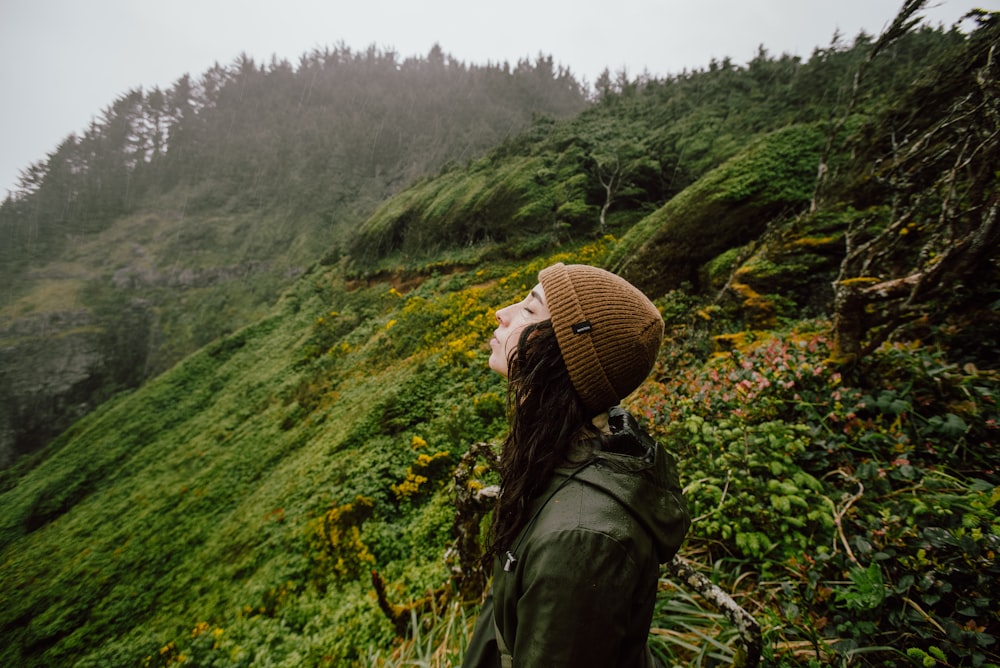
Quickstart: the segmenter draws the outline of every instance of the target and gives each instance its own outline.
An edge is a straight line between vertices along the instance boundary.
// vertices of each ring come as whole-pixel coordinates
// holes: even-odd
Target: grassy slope
[[[704,264],[732,248],[742,246],[758,239],[772,220],[781,218],[805,207],[811,194],[822,136],[814,126],[794,125],[756,139],[744,150],[707,174],[629,230],[609,258],[610,267],[652,294],[660,294],[688,282],[699,289],[699,273]],[[669,266],[663,263],[664,256],[673,259]]]
[[[267,332],[277,321],[264,322],[240,336],[254,339],[254,345],[233,357],[205,352],[194,357],[134,395],[124,396],[73,428],[58,456],[49,458],[5,499],[6,581],[22,583],[48,581],[52,589],[23,597],[7,609],[8,615],[32,621],[19,640],[32,644],[72,631],[66,654],[93,649],[78,642],[127,632],[137,621],[157,626],[151,615],[169,618],[184,602],[187,587],[175,588],[182,581],[195,578],[203,568],[183,568],[191,560],[218,564],[245,559],[232,544],[222,551],[212,537],[233,522],[256,529],[260,521],[245,523],[243,503],[265,473],[299,444],[294,435],[276,433],[281,407],[268,399],[288,376],[291,326],[282,332]],[[208,606],[221,595],[209,587],[190,602]],[[14,538],[25,523],[38,523],[53,520],[28,536]],[[48,608],[51,595],[59,603]],[[213,578],[217,585],[229,578]]]
[[[282,625],[283,642],[330,654],[338,662],[391,635],[388,625],[369,598],[365,577],[340,577],[317,548],[316,522],[332,507],[362,495],[374,500],[376,517],[364,537],[378,568],[417,592],[447,577],[441,551],[447,539],[451,509],[427,496],[448,477],[444,469],[411,498],[392,492],[392,485],[404,482],[418,456],[412,436],[425,434],[428,453],[452,462],[468,442],[495,435],[502,412],[498,381],[485,370],[489,307],[520,294],[523,280],[478,272],[430,281],[405,297],[385,283],[347,293],[333,269],[312,272],[286,294],[272,315],[201,351],[132,394],[121,395],[73,427],[50,448],[55,451],[2,497],[3,653],[0,662],[9,665],[67,665],[76,661],[132,665],[187,634],[202,620],[224,628],[234,624],[257,643]],[[295,603],[275,604],[287,587],[295,589]],[[303,606],[298,625],[288,626],[286,615]],[[246,647],[247,659],[263,649]]]
[[[20,665],[265,664],[345,665],[388,650],[395,634],[372,597],[367,571],[374,566],[390,583],[395,601],[411,600],[448,580],[445,552],[452,513],[448,488],[450,468],[471,442],[496,437],[503,429],[502,385],[485,368],[491,308],[516,298],[534,284],[536,271],[555,259],[606,264],[619,257],[622,244],[608,240],[527,261],[434,273],[430,264],[404,284],[345,282],[339,267],[314,267],[286,292],[270,316],[203,349],[134,393],[120,396],[74,426],[51,447],[52,453],[2,496],[1,542],[3,662]],[[825,466],[848,472],[859,462],[811,451],[815,443],[851,452],[862,444],[876,460],[883,455],[869,442],[899,443],[898,419],[877,418],[855,442],[819,438],[833,426],[820,416],[824,404],[844,421],[854,406],[833,409],[815,323],[803,325],[811,334],[786,330],[764,346],[809,345],[812,352],[794,363],[754,351],[753,337],[720,339],[747,358],[727,357],[701,367],[712,345],[708,337],[741,328],[736,312],[711,305],[701,311],[708,326],[682,325],[701,303],[674,291],[657,300],[670,322],[685,332],[666,349],[663,361],[679,378],[667,381],[662,369],[634,403],[671,448],[683,453],[695,513],[712,519],[727,502],[729,521],[702,521],[693,532],[688,554],[733,576],[781,581],[788,558],[830,543],[843,559],[828,504],[854,489],[849,482],[819,485]],[[758,594],[754,603],[776,646],[791,647],[816,629],[782,617],[784,606],[805,604],[798,598]],[[706,644],[712,615],[685,591],[665,595],[655,624],[668,630],[680,618],[697,625],[685,642]],[[746,398],[755,411],[734,422],[728,384],[713,379],[728,373],[759,383],[765,377],[785,394]],[[924,425],[958,412],[979,434],[988,415],[981,407],[931,407],[922,408]],[[766,477],[741,477],[728,495],[729,471],[740,469],[751,440]],[[730,161],[703,181],[739,189],[740,161]],[[806,386],[773,370],[803,368],[817,384],[807,403],[795,398]],[[953,447],[954,432],[911,429],[943,451]],[[816,512],[800,526],[782,524],[792,507],[804,502]],[[983,489],[947,489],[967,507],[983,506]],[[915,522],[947,523],[899,510],[907,522],[878,530],[908,530]],[[791,488],[755,487],[773,476],[795,482]],[[990,387],[988,376],[960,381]],[[441,623],[455,630],[457,610]],[[981,509],[962,522],[983,523]],[[726,368],[744,358],[758,366]],[[756,146],[746,153],[750,166],[760,153]],[[671,357],[685,351],[693,357],[682,363]],[[803,583],[785,579],[792,592]],[[733,446],[720,456],[719,443]]]
[[[448,579],[445,555],[451,521],[449,470],[472,441],[494,438],[503,431],[502,385],[484,368],[491,309],[530,289],[537,270],[555,259],[608,264],[636,242],[630,238],[576,248],[528,261],[435,273],[431,263],[398,284],[345,282],[339,267],[315,266],[285,293],[270,316],[198,352],[133,394],[122,395],[73,427],[52,446],[52,453],[0,498],[5,511],[0,522],[3,606],[4,662],[23,665],[268,664],[340,665],[386,654],[395,634],[375,603],[367,573],[373,566],[386,578],[396,601],[412,600]],[[813,545],[830,545],[834,524],[825,502],[853,489],[850,484],[817,485],[825,470],[789,464],[832,426],[815,415],[830,397],[815,323],[776,334],[774,345],[809,345],[812,353],[793,364],[753,352],[753,339],[722,338],[760,366],[723,371],[737,356],[700,367],[715,335],[740,330],[739,306],[701,308],[707,326],[682,325],[700,305],[697,298],[670,291],[658,300],[667,318],[684,333],[664,353],[676,381],[666,381],[663,369],[634,402],[668,445],[685,455],[685,479],[700,482],[691,492],[696,515],[714,516],[728,502],[731,522],[702,521],[692,534],[688,554],[723,569],[779,581],[784,561]],[[727,385],[710,378],[727,373],[747,374],[755,383],[775,370],[803,367],[816,379],[811,402],[799,405],[791,392],[747,401],[762,412],[732,422]],[[655,623],[668,630],[680,618],[696,626],[684,642],[704,645],[718,623],[690,593],[669,589]],[[797,598],[758,598],[753,603],[776,643],[794,647],[807,632],[779,613]],[[741,468],[748,438],[758,444],[760,463],[770,474],[796,481],[794,488],[755,490],[759,477],[741,478],[730,496],[728,471]],[[746,168],[730,160],[691,188],[699,193],[708,182],[738,190]],[[781,525],[791,506],[805,501],[820,512],[800,526]],[[634,228],[655,234],[670,204]],[[957,490],[963,504],[982,504],[982,491]],[[859,443],[886,437],[881,417]],[[951,407],[967,420],[986,420],[987,413]],[[453,630],[461,613],[454,607],[442,624]],[[746,152],[746,166],[759,159],[759,144]],[[855,467],[830,455],[824,466]],[[730,454],[719,457],[718,443],[733,443]],[[783,388],[790,379],[777,375],[770,385]],[[751,212],[759,201],[750,196],[741,203]],[[682,363],[672,357],[685,351],[694,356]],[[736,640],[726,632],[724,656]],[[684,195],[690,213],[698,198]],[[754,510],[753,499],[771,500]],[[369,515],[353,514],[366,503]],[[731,204],[735,224],[743,218]]]

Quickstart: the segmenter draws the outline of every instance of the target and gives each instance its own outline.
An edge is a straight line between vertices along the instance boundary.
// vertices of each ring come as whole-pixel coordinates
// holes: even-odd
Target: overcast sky
[[[81,134],[95,115],[130,88],[168,87],[186,72],[197,78],[216,62],[228,66],[242,51],[261,63],[275,55],[296,64],[299,56],[313,48],[342,43],[356,51],[374,45],[402,56],[425,56],[435,42],[450,56],[470,64],[534,59],[541,51],[591,85],[603,69],[664,75],[706,66],[712,58],[731,57],[737,65],[748,62],[761,44],[773,55],[787,53],[807,58],[815,46],[826,46],[838,30],[848,43],[862,30],[875,36],[889,23],[903,0],[491,0],[55,0],[0,0],[0,197],[13,188],[20,170],[43,158],[71,133]],[[932,25],[950,26],[973,7],[1000,11],[1000,0],[933,0],[924,15]]]

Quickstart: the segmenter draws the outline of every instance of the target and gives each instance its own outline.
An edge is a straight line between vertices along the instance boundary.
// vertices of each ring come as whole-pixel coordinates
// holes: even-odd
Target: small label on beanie
[[[592,324],[588,321],[581,321],[583,322],[576,323],[571,326],[572,330],[574,334],[582,334],[590,332],[593,328]]]

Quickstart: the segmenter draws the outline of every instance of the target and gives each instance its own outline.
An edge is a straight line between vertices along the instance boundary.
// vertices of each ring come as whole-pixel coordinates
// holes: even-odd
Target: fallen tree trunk
[[[666,570],[675,578],[685,584],[687,588],[698,593],[722,612],[737,630],[743,642],[743,656],[738,655],[734,665],[743,668],[754,668],[759,665],[762,649],[762,634],[760,624],[726,592],[692,567],[689,562],[676,554],[673,559],[665,565]]]

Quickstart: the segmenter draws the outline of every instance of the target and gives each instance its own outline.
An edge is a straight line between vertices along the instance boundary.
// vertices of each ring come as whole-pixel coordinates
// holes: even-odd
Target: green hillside
[[[245,56],[196,76],[184,75],[167,89],[130,90],[111,103],[82,135],[69,135],[53,152],[24,170],[19,190],[0,205],[0,406],[0,468],[39,448],[114,392],[135,388],[199,348],[263,317],[282,291],[315,261],[337,262],[357,228],[379,203],[421,178],[467,163],[539,118],[567,118],[587,106],[584,91],[570,73],[545,56],[515,64],[468,65],[433,47],[426,57],[401,59],[395,52],[372,49],[356,52],[340,45],[303,54],[295,65],[284,60],[258,64]]]
[[[453,549],[464,500],[494,476],[484,464],[454,484],[473,443],[499,442],[506,428],[504,383],[486,369],[493,312],[533,287],[538,270],[559,260],[614,268],[647,290],[664,316],[668,334],[653,375],[625,404],[677,458],[694,523],[681,555],[757,618],[762,629],[764,666],[987,666],[1000,664],[997,402],[1000,384],[997,190],[1000,14],[980,14],[971,34],[911,27],[813,54],[807,62],[762,53],[744,68],[727,61],[697,72],[601,89],[585,111],[565,120],[542,118],[476,157],[423,175],[391,197],[372,197],[370,209],[287,279],[273,281],[274,300],[242,300],[192,283],[183,308],[157,311],[165,332],[179,329],[177,361],[132,389],[123,383],[104,385],[108,399],[34,452],[2,471],[0,495],[0,666],[457,666],[478,604],[454,571],[476,557]],[[743,641],[708,601],[664,571],[650,642],[667,665],[739,665]],[[60,262],[92,272],[102,239],[185,241],[185,267],[197,268],[191,250],[203,245],[206,271],[235,263],[212,238],[239,238],[247,190],[235,184],[222,207],[198,199],[215,224],[200,231],[174,226],[151,206],[112,217]],[[112,313],[135,293],[81,283],[53,290],[53,301],[83,294]],[[183,357],[196,330],[229,308],[244,323]],[[276,248],[292,243],[277,225],[262,225],[253,233]],[[274,202],[261,207],[261,219],[280,220]],[[36,285],[7,304],[23,309]],[[223,283],[240,292],[257,279]],[[162,198],[181,192],[156,184]]]

